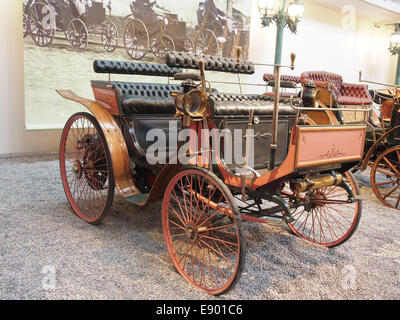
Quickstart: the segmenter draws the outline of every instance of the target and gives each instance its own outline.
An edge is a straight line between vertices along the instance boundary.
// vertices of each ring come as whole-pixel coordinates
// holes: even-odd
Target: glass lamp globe
[[[400,32],[396,32],[392,34],[390,39],[390,43],[391,47],[396,48],[400,47]]]
[[[288,13],[289,17],[295,20],[297,20],[301,19],[304,13],[304,5],[298,0],[294,0],[296,1],[291,2],[288,8]]]

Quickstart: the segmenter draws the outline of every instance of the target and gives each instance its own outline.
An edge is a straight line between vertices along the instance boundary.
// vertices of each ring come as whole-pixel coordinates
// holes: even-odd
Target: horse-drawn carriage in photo
[[[250,35],[249,34],[249,29],[246,25],[248,19],[242,13],[234,8],[232,8],[232,18],[224,11],[217,8],[213,0],[205,0],[204,2],[200,2],[197,14],[198,25],[196,26],[197,34],[195,41],[195,51],[199,54],[207,54],[232,58],[235,56],[235,48],[239,46],[242,48],[244,57],[247,57],[248,53]]]
[[[24,36],[30,34],[33,40],[38,46],[45,47],[52,43],[58,31],[64,32],[65,36],[75,51],[81,51],[85,50],[89,42],[89,34],[100,36],[102,45],[106,51],[111,52],[116,49],[118,42],[118,30],[114,23],[107,21],[107,14],[111,15],[111,0],[106,5],[105,0],[100,1],[84,0],[29,0],[24,7],[23,17],[24,21]]]
[[[368,90],[367,85],[343,83],[340,75],[324,72],[305,72],[300,76],[304,87],[316,87],[312,91],[317,92],[314,106],[308,102],[307,107],[323,108],[325,112],[308,111],[308,121],[313,124],[328,125],[365,123],[367,127],[363,159],[362,163],[352,171],[370,169],[370,180],[373,192],[381,203],[391,208],[400,209],[400,119],[398,111],[400,106],[400,86],[362,80],[360,74],[359,81],[388,87],[391,89],[379,90]],[[301,94],[308,96],[306,88]],[[364,113],[354,112],[356,110],[364,110]]]
[[[129,20],[125,28],[124,35],[124,41],[125,47],[130,57],[136,60],[142,59],[145,55],[150,47],[155,56],[160,59],[164,59],[166,52],[175,50],[192,53],[194,49],[194,45],[193,41],[187,34],[186,22],[179,19],[178,15],[172,13],[168,10],[157,5],[156,1],[152,2],[148,0],[135,0],[130,3],[131,14],[125,18]]]
[[[248,221],[285,225],[300,238],[328,247],[337,246],[349,239],[357,227],[361,213],[361,202],[356,182],[348,172],[362,160],[366,128],[365,124],[345,125],[339,123],[331,126],[311,125],[306,120],[303,101],[299,101],[300,106],[294,106],[279,99],[280,81],[276,82],[274,96],[254,94],[233,94],[220,92],[211,85],[215,82],[205,76],[206,70],[224,72],[240,78],[240,74],[254,74],[255,64],[249,61],[177,52],[167,52],[165,65],[107,61],[94,61],[94,72],[108,74],[127,74],[164,77],[164,83],[146,83],[111,81],[92,81],[94,100],[82,98],[68,90],[57,91],[64,98],[83,104],[91,113],[75,113],[67,122],[63,131],[60,146],[60,171],[66,196],[74,213],[87,222],[94,224],[100,223],[112,205],[115,187],[124,199],[140,206],[162,199],[161,221],[167,248],[174,265],[185,280],[210,294],[220,294],[232,288],[242,272],[246,249],[243,222]],[[165,136],[166,144],[154,148],[154,141],[163,142],[154,133]],[[282,66],[270,65],[275,68],[278,75]],[[239,160],[231,155],[238,153],[243,157]],[[200,72],[184,72],[183,69],[194,69]],[[294,69],[294,54],[291,66],[286,66]]]

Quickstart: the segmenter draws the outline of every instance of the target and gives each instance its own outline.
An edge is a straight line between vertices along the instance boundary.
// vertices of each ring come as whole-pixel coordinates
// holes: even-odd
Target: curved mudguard
[[[110,152],[115,182],[117,189],[122,197],[127,198],[127,197],[140,196],[141,194],[138,188],[134,184],[130,170],[130,160],[127,147],[119,126],[113,117],[101,103],[83,98],[80,97],[70,90],[57,90],[57,93],[61,95],[63,98],[77,102],[82,104],[92,113],[98,122],[104,134]],[[139,205],[143,204],[140,201]]]

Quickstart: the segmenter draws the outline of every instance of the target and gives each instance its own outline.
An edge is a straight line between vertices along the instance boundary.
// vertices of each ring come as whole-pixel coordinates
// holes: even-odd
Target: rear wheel
[[[245,240],[241,230],[241,221],[235,201],[227,186],[214,174],[203,168],[193,167],[185,167],[168,184],[164,197],[162,208],[162,222],[164,235],[168,250],[175,267],[186,281],[210,294],[217,295],[231,289],[236,283],[241,275],[245,253]]]
[[[370,176],[372,188],[377,198],[386,206],[396,209],[400,209],[400,146],[396,146],[385,151],[377,157],[372,167]]]
[[[340,185],[327,187],[312,191],[299,194],[301,205],[297,206],[293,209],[291,215],[295,220],[287,225],[294,234],[311,242],[330,247],[335,247],[345,242],[352,236],[358,225],[361,215],[362,206],[361,200],[357,199],[353,202],[348,201],[353,197],[360,195],[358,184],[350,172],[345,172],[346,181]]]
[[[204,29],[201,33],[200,32],[195,42],[195,52],[198,54],[205,54],[209,55],[218,56],[220,55],[220,48],[218,40],[214,32],[208,29]]]
[[[118,34],[118,30],[114,23],[108,22],[106,22],[103,26],[101,37],[102,44],[104,48],[107,52],[113,52],[117,48],[119,35]]]
[[[129,21],[125,29],[124,34],[124,42],[125,48],[128,54],[132,59],[139,60],[143,58],[147,52],[149,45],[149,36],[148,31],[145,25],[141,20],[134,18]]]
[[[89,35],[88,30],[86,25],[81,19],[75,18],[69,22],[67,30],[65,33],[68,41],[69,41],[75,51],[80,52],[85,50],[88,44],[88,40]]]
[[[170,36],[166,35],[161,35],[155,42],[152,47],[152,50],[154,54],[159,60],[163,61],[165,54],[169,51],[175,51],[175,45],[174,41]]]
[[[112,205],[115,185],[114,180],[111,159],[104,135],[98,123],[94,117],[87,113],[77,113],[68,120],[64,128],[61,139],[59,156],[61,176],[64,189],[70,205],[75,214],[87,222],[92,224],[96,224],[100,223]]]

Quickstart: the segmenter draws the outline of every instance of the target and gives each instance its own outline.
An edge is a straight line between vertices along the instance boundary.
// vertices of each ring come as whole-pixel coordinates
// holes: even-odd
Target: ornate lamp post
[[[393,56],[394,55],[398,55],[398,59],[397,66],[395,82],[396,85],[400,85],[400,23],[396,23],[398,24],[395,24],[395,31],[391,36],[390,41],[390,45],[389,49]]]
[[[297,29],[297,24],[301,19],[303,15],[304,11],[304,5],[298,0],[292,0],[286,9],[286,0],[258,0],[258,4],[261,17],[261,22],[263,26],[267,27],[274,23],[277,25],[277,31],[275,53],[275,59],[274,63],[277,65],[281,64],[282,45],[283,35],[283,31],[286,25],[290,29],[292,33],[296,33]]]

